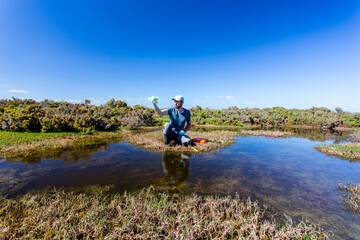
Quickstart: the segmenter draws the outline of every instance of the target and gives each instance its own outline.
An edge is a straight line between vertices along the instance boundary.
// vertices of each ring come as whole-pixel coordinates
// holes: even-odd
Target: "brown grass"
[[[167,147],[165,146],[162,132],[155,132],[132,134],[127,136],[127,141],[131,144],[148,149],[153,151],[162,152],[166,151],[183,152],[205,152],[228,146],[235,142],[234,136],[240,135],[238,132],[226,131],[214,131],[208,132],[190,131],[186,134],[191,138],[199,137],[209,139],[205,144],[196,143],[196,147],[195,145],[194,148],[177,145],[178,146]]]
[[[281,226],[270,216],[260,209],[256,202],[243,201],[237,197],[233,198],[227,197],[220,198],[216,197],[202,197],[195,195],[184,197],[172,197],[166,194],[156,194],[152,187],[133,194],[115,195],[104,192],[90,193],[82,193],[58,191],[24,195],[16,200],[10,200],[4,199],[0,200],[0,238],[7,239],[81,239],[201,239],[328,239],[327,235],[312,225],[302,222],[296,225],[289,221]]]
[[[263,130],[243,130],[239,133],[241,133],[241,135],[250,136],[262,136],[275,138],[284,137],[289,137],[294,136],[294,133],[288,132],[279,131]]]
[[[338,187],[338,191],[341,192],[342,192],[342,200],[344,208],[345,211],[349,211],[354,213],[356,214],[360,214],[360,185],[352,184],[347,185],[343,185],[339,184]]]
[[[107,142],[111,140],[120,139],[131,131],[127,130],[121,130],[117,132],[113,132],[99,133],[95,135],[77,135],[61,136],[49,139],[45,139],[40,141],[24,142],[19,144],[7,146],[0,149],[0,158],[9,159],[9,160],[14,159],[21,157],[28,157],[38,153],[42,153],[54,151],[62,151],[71,149],[75,147],[92,145],[101,143],[102,142]]]

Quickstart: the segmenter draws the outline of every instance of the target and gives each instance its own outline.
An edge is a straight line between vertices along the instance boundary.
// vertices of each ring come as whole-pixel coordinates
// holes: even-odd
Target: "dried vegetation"
[[[296,225],[289,221],[280,225],[254,202],[240,200],[238,196],[234,198],[226,197],[221,198],[215,197],[202,197],[195,195],[180,198],[166,194],[157,194],[152,187],[133,194],[116,195],[101,191],[96,193],[83,193],[56,191],[34,194],[27,194],[15,200],[1,199],[0,204],[0,237],[6,239],[15,239],[19,238],[30,239],[40,238],[53,239],[180,239],[313,239],[328,239],[327,235],[313,225],[302,222]]]

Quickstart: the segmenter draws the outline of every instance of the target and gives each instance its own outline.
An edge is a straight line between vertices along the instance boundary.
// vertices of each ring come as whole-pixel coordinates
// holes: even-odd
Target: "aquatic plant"
[[[344,210],[347,211],[352,212],[356,214],[360,214],[360,185],[354,184],[345,184],[343,185],[339,184],[338,187],[338,191],[343,194],[341,196]]]
[[[81,193],[72,191],[68,192],[59,190],[34,194],[27,194],[17,199],[0,199],[0,237],[6,239],[24,238],[29,239],[39,238],[54,239],[102,239],[106,238],[135,239],[157,239],[161,238],[174,239],[236,239],[240,238],[253,239],[329,239],[328,235],[315,226],[304,222],[294,224],[290,221],[280,225],[254,202],[241,200],[238,196],[234,198],[226,197],[203,197],[195,195],[180,197],[156,192],[152,187],[133,194],[112,194],[107,191]]]

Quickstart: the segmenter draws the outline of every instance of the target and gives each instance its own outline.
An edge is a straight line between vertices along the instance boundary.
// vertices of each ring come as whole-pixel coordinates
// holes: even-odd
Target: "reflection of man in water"
[[[187,160],[191,157],[191,153],[174,153],[164,152],[163,155],[162,164],[165,175],[164,181],[167,183],[171,186],[176,186],[180,184],[185,181],[188,177],[189,173],[189,160]]]

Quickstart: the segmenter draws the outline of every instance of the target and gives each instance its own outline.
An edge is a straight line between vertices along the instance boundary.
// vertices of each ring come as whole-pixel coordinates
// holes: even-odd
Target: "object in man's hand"
[[[178,133],[181,135],[185,135],[185,131],[182,130]]]
[[[152,104],[155,104],[153,105],[158,104],[158,96],[154,97],[156,96],[152,96],[151,99]]]

